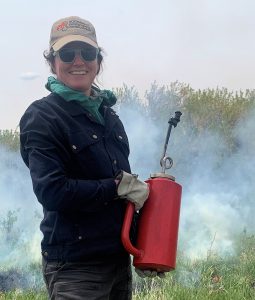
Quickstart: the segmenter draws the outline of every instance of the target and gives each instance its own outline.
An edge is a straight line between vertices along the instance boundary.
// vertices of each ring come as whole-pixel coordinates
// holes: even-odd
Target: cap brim
[[[77,41],[84,42],[96,48],[98,48],[97,42],[96,44],[93,40],[92,40],[84,36],[78,35],[70,35],[59,39],[57,42],[50,46],[52,47],[54,51],[58,51],[59,50],[68,43]]]

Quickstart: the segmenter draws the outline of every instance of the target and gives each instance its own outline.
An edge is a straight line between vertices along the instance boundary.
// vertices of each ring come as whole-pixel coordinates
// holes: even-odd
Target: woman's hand
[[[149,195],[149,185],[146,183],[138,179],[138,175],[128,173],[124,171],[120,171],[122,172],[115,178],[115,181],[117,185],[117,193],[120,198],[125,198],[129,201],[135,204],[135,209],[137,210],[141,209],[147,199]]]
[[[136,268],[135,267],[135,272],[137,273],[139,277],[144,278],[148,277],[150,278],[155,277],[157,276],[161,278],[165,278],[165,272],[158,272],[154,270],[143,270]]]

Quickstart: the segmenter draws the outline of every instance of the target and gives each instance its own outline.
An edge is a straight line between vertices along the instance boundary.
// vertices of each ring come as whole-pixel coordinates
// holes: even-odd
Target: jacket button
[[[124,138],[120,135],[119,134],[119,139],[122,140]]]
[[[113,160],[113,164],[117,165],[115,164],[117,164],[117,160]]]
[[[46,250],[43,254],[45,254],[43,255],[47,257],[48,256],[48,252]]]
[[[77,149],[76,145],[72,145],[72,147],[75,151]]]
[[[95,139],[99,138],[96,136],[98,135],[93,134],[92,137]]]
[[[81,240],[82,240],[82,236],[78,236],[78,239]]]

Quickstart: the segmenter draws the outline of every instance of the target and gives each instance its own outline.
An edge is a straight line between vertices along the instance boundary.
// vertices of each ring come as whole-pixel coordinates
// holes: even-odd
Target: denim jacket
[[[42,247],[42,255],[48,260],[83,261],[92,257],[97,258],[109,255],[117,255],[125,252],[120,240],[121,230],[126,205],[124,200],[116,199],[116,186],[114,178],[120,170],[131,172],[128,159],[129,153],[129,142],[122,123],[114,111],[103,102],[100,108],[105,120],[105,126],[96,122],[91,114],[75,101],[67,102],[56,94],[52,93],[46,97],[33,102],[25,112],[20,121],[20,149],[22,158],[30,171],[35,195],[43,207],[44,217],[41,223],[40,228],[43,234]]]

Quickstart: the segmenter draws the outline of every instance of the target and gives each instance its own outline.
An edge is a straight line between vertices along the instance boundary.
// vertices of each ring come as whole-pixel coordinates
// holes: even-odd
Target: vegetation
[[[254,250],[255,244],[255,236],[248,236],[244,232],[241,236],[237,238],[235,243],[236,251],[235,256],[221,257],[214,253],[208,253],[207,259],[203,260],[198,260],[192,261],[184,257],[179,256],[179,260],[177,266],[177,270],[169,274],[163,282],[159,279],[145,280],[144,287],[139,293],[135,291],[134,300],[151,300],[157,299],[166,300],[202,300],[206,299],[221,300],[238,300],[242,299],[246,300],[255,298],[255,254]]]
[[[207,259],[193,261],[179,254],[176,270],[168,273],[165,279],[154,278],[150,279],[141,279],[134,274],[133,299],[138,300],[203,300],[207,299],[214,300],[250,300],[255,298],[255,236],[248,236],[245,232],[237,238],[235,245],[236,251],[235,256],[221,257],[214,253],[208,253]],[[0,300],[9,299],[15,300],[21,299],[32,300],[47,300],[46,290],[30,290],[22,291],[20,288],[6,293],[0,291]],[[40,268],[37,266],[39,273]]]
[[[225,88],[198,90],[194,90],[188,85],[178,82],[174,82],[167,86],[159,86],[154,82],[149,89],[145,93],[144,99],[141,99],[135,87],[129,87],[124,84],[123,87],[115,89],[118,101],[115,107],[116,111],[125,110],[128,108],[134,108],[151,121],[158,125],[165,124],[169,118],[176,110],[180,110],[185,117],[182,120],[182,127],[184,131],[188,128],[192,128],[193,135],[197,136],[208,130],[219,133],[228,143],[230,151],[234,149],[235,143],[232,130],[241,119],[244,119],[251,109],[255,108],[255,90],[250,90],[235,92],[229,91]],[[19,132],[6,129],[0,131],[0,145],[4,145],[11,150],[18,150],[19,146]]]
[[[46,292],[42,292],[28,291],[25,292],[21,290],[18,290],[14,291],[5,293],[3,292],[1,293],[0,291],[0,300],[47,300],[48,298]]]
[[[198,152],[200,146],[195,138],[199,137],[208,132],[217,134],[227,147],[221,155],[228,155],[238,150],[239,142],[234,129],[255,109],[255,90],[232,92],[224,88],[195,90],[188,85],[174,81],[168,86],[159,86],[155,83],[146,91],[144,99],[140,99],[135,87],[130,88],[126,86],[115,90],[120,102],[116,108],[118,112],[135,107],[136,111],[159,127],[162,125],[166,128],[166,122],[175,111],[179,110],[183,113],[182,124],[180,128],[182,137],[185,137],[191,151]],[[158,278],[146,279],[141,279],[134,274],[133,300],[203,300],[207,299],[218,300],[241,300],[255,299],[255,236],[245,232],[237,236],[234,242],[234,252],[230,255],[221,256],[218,252],[209,251],[206,259],[192,260],[179,250],[176,270],[167,274],[166,278],[162,280]],[[37,287],[31,290],[16,288],[12,290],[1,290],[1,281],[4,273],[8,271],[0,268],[0,300],[5,299],[47,299],[45,290]],[[14,240],[16,236],[15,225],[17,221],[17,211],[9,211],[6,216],[0,216],[1,244],[9,240]],[[19,132],[10,130],[0,130],[0,145],[12,151],[18,151],[19,145]],[[29,267],[31,272],[40,274],[40,264],[34,264]],[[219,156],[219,161],[223,157]]]
[[[20,132],[6,129],[4,130],[0,130],[0,147],[1,145],[5,146],[9,150],[17,151],[19,147],[19,133]]]

